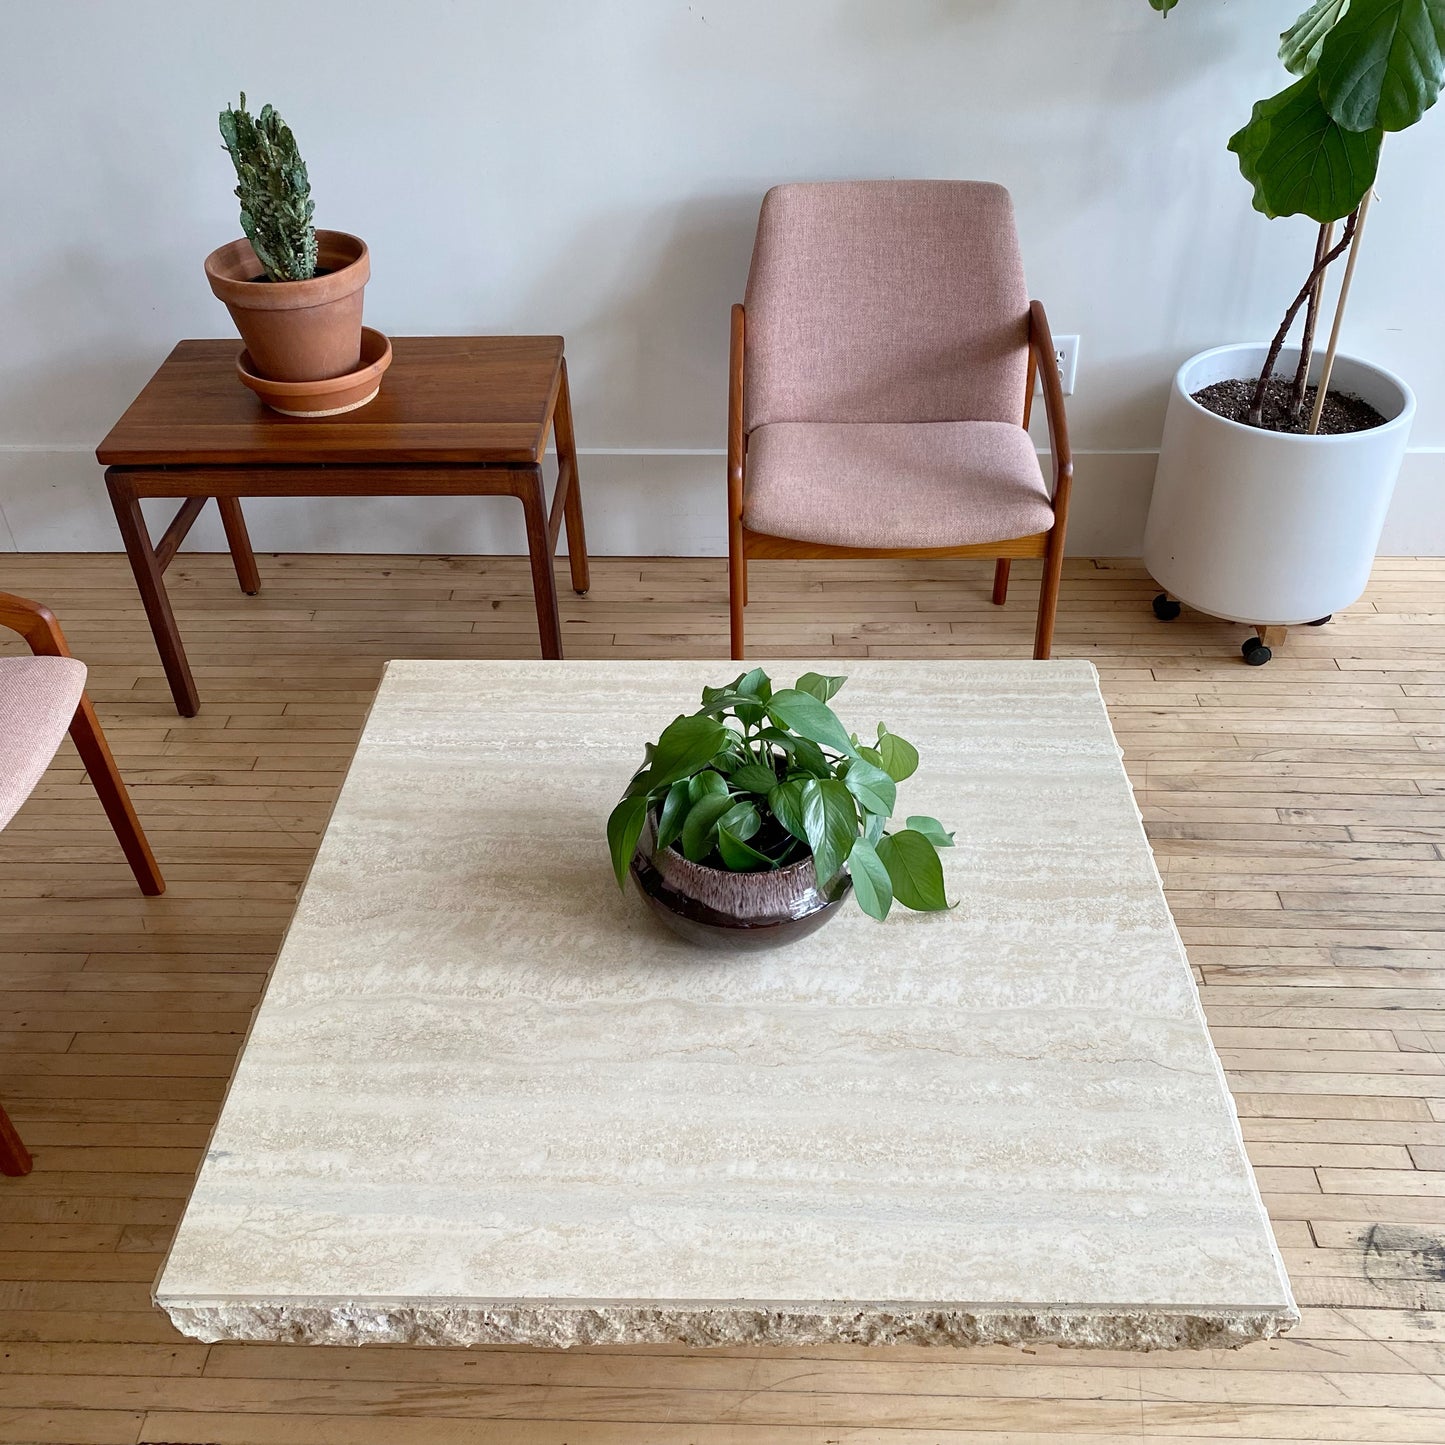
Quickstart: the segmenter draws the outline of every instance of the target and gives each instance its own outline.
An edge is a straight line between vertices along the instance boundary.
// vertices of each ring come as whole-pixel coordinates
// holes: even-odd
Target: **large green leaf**
[[[652,758],[650,772],[651,782],[650,791],[661,789],[706,767],[728,742],[728,730],[713,718],[696,715],[679,717],[664,730],[657,742]]]
[[[849,871],[860,906],[870,916],[881,921],[887,916],[894,898],[889,874],[873,845],[860,837],[854,844],[848,859]]]
[[[717,829],[717,848],[723,862],[729,870],[737,872],[749,872],[775,868],[773,860],[751,846],[720,823]]]
[[[667,848],[679,838],[691,802],[689,781],[679,779],[669,790],[660,813],[657,835],[657,846],[660,851]]]
[[[763,704],[771,697],[772,691],[770,677],[760,668],[755,668],[739,679],[735,686],[735,691],[757,701],[750,704],[738,703],[734,709],[739,720],[749,727],[754,727],[762,721],[764,716]]]
[[[1299,77],[1315,69],[1326,37],[1348,8],[1352,0],[1316,0],[1281,37],[1279,57],[1289,71]]]
[[[1229,149],[1238,155],[1241,171],[1255,188],[1254,206],[1270,218],[1303,213],[1320,222],[1339,220],[1353,212],[1373,184],[1377,172],[1382,134],[1378,129],[1362,133],[1345,130],[1332,118],[1321,103],[1316,78],[1310,74],[1274,97],[1257,103],[1250,122],[1230,139]]]
[[[839,691],[846,682],[846,676],[823,675],[815,672],[810,672],[800,676],[796,683],[797,690],[804,691],[826,703]]]
[[[1166,16],[1177,4],[1179,0],[1149,0],[1150,5],[1157,11]]]
[[[937,848],[954,847],[954,833],[946,830],[937,819],[922,815],[908,816],[905,825],[907,829],[920,833]]]
[[[889,732],[880,722],[878,750],[880,754],[880,764],[895,782],[902,782],[915,773],[919,765],[919,754],[912,744]]]
[[[852,755],[855,750],[849,735],[831,708],[811,694],[795,689],[784,689],[774,694],[767,704],[768,715],[782,727],[789,728],[803,738],[846,755]]]
[[[755,762],[747,764],[733,772],[730,780],[733,787],[744,791],[766,795],[778,784],[778,777],[774,770],[770,767]]]
[[[803,794],[806,783],[803,779],[792,779],[771,789],[768,795],[769,806],[775,817],[792,836],[806,843],[808,838],[803,815]]]
[[[933,844],[918,831],[906,830],[884,837],[878,845],[877,851],[890,877],[894,895],[904,906],[919,911],[942,911],[947,909],[942,867]]]
[[[858,810],[853,797],[841,781],[834,779],[809,779],[803,787],[803,820],[808,843],[812,850],[819,886],[826,886],[848,858],[859,832]]]
[[[609,817],[607,825],[607,838],[613,866],[619,887],[624,889],[630,862],[635,851],[649,808],[648,799],[644,796],[623,797]]]
[[[1325,39],[1318,63],[1319,95],[1328,114],[1348,132],[1399,131],[1414,125],[1435,103],[1445,82],[1445,0],[1354,0],[1349,10]]]
[[[681,836],[682,852],[691,861],[700,864],[714,848],[717,822],[733,807],[733,800],[726,792],[722,794],[710,793],[694,803],[684,824]]]
[[[729,792],[727,781],[715,771],[707,770],[693,776],[687,783],[690,801],[694,803],[711,794],[726,796]]]
[[[745,842],[755,836],[761,825],[760,816],[755,806],[747,801],[734,801],[734,805],[721,816],[717,825],[719,832],[726,828],[737,839]]]
[[[866,812],[887,817],[891,815],[896,802],[896,784],[889,774],[860,757],[849,762],[844,779],[845,786]]]

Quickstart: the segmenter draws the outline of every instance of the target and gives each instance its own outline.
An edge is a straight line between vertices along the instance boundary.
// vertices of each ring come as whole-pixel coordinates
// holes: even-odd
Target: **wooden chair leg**
[[[1063,528],[1056,526],[1050,537],[1048,551],[1044,560],[1034,654],[1035,660],[1048,660],[1051,656],[1052,643],[1064,555]]]
[[[70,728],[70,735],[109,819],[142,892],[153,897],[164,892],[165,884],[88,697],[83,694]]]
[[[1001,558],[996,561],[992,597],[992,603],[997,606],[1006,605],[1011,567],[1011,559]]]
[[[744,656],[744,608],[746,604],[747,578],[747,561],[740,528],[735,526],[730,531],[729,562],[729,592],[730,614],[731,654],[733,660],[742,660]]]
[[[2,1106],[0,1106],[0,1174],[13,1177],[28,1175],[33,1167],[33,1161],[29,1152]]]

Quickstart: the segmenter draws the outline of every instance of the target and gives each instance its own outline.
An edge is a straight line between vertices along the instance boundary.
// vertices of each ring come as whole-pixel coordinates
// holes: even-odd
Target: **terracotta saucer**
[[[242,383],[256,393],[268,407],[284,415],[311,418],[330,417],[355,410],[367,404],[378,394],[382,376],[392,362],[392,348],[389,338],[375,329],[363,326],[360,361],[356,369],[342,376],[315,381],[291,382],[273,380],[256,373],[248,351],[243,349],[237,359],[237,372]]]

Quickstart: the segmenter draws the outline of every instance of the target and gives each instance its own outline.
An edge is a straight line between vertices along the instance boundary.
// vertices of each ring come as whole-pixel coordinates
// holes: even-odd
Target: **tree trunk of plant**
[[[1302,418],[1318,317],[1323,290],[1324,276],[1321,272],[1311,290],[1306,311],[1298,364],[1290,401],[1290,421],[1297,426]],[[1316,268],[1333,243],[1333,223],[1323,223],[1320,228],[1317,239],[1314,262]]]
[[[1358,221],[1359,213],[1357,209],[1347,220],[1342,240],[1322,256],[1313,268],[1307,281],[1286,312],[1284,319],[1272,342],[1255,391],[1247,417],[1248,424],[1258,427],[1262,426],[1264,404],[1277,362],[1284,343],[1297,315],[1313,293],[1316,285],[1331,265],[1350,247]]]

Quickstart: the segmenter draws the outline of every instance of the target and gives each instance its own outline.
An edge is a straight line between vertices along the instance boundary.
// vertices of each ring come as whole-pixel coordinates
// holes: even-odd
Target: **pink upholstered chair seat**
[[[813,543],[871,549],[944,548],[1003,541],[1048,532],[1055,517],[1032,441],[1018,424],[994,421],[911,423],[769,423],[753,430],[749,443],[743,523],[751,531]]]
[[[37,656],[0,659],[0,828],[7,824],[32,792],[54,756],[71,723],[83,691],[86,674],[86,665],[71,657]]]

